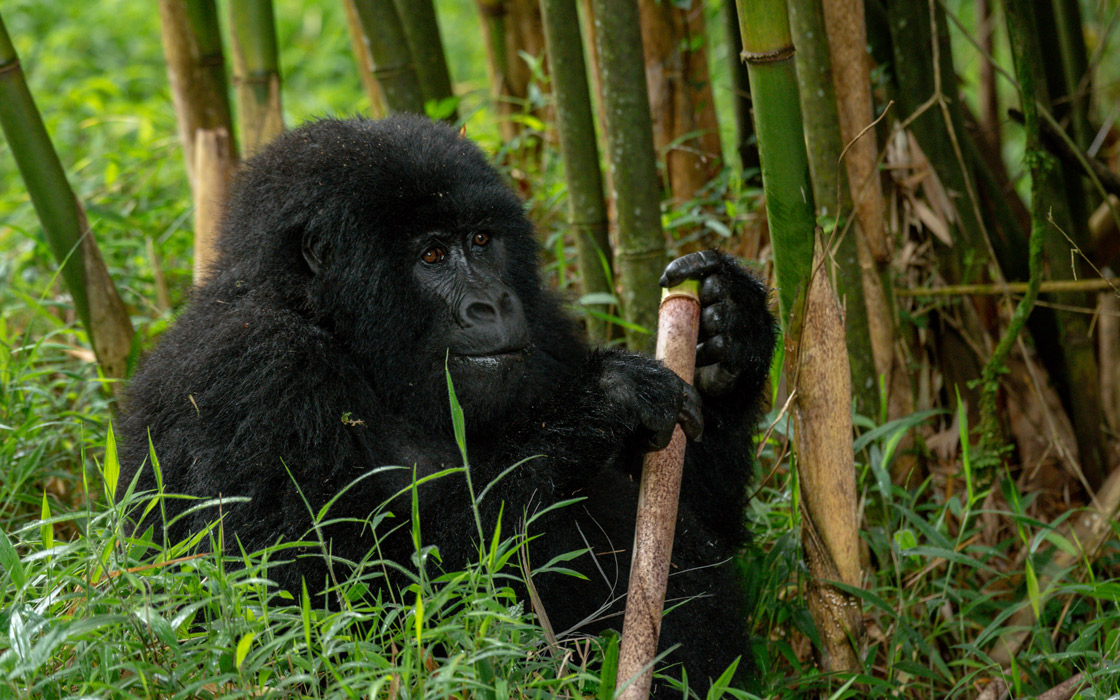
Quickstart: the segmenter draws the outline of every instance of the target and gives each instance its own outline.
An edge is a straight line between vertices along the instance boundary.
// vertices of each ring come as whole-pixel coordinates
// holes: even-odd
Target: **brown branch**
[[[1001,295],[1007,293],[1026,293],[1028,282],[1009,282],[1002,283],[947,285],[939,287],[903,288],[895,288],[894,295],[901,297],[917,297],[930,296],[935,297],[981,295]],[[1038,292],[1043,293],[1082,291],[1102,291],[1110,289],[1120,294],[1120,278],[1102,278],[1096,279],[1043,281]]]

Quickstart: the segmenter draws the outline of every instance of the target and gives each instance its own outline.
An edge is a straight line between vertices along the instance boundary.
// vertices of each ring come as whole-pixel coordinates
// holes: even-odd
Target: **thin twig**
[[[901,297],[926,297],[1000,295],[1005,293],[1020,294],[1027,292],[1028,282],[1009,282],[1005,283],[967,284],[915,288],[894,288],[894,295]],[[1062,280],[1041,281],[1039,293],[1048,293],[1081,291],[1085,292],[1100,291],[1111,289],[1120,294],[1120,278],[1104,278],[1100,279]]]

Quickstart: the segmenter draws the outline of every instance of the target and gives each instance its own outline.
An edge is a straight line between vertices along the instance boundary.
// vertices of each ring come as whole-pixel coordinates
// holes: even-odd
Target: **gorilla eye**
[[[430,264],[440,263],[445,257],[445,252],[442,248],[436,247],[432,247],[423,252],[421,257],[424,262]]]
[[[491,237],[487,234],[482,232],[478,232],[473,235],[472,240],[473,243],[478,246],[486,246],[489,242]]]

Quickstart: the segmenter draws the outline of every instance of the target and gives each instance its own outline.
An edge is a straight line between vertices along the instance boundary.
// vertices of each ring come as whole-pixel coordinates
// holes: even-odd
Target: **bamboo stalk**
[[[114,378],[124,378],[134,333],[128,313],[109,275],[82,206],[75,196],[28,87],[13,44],[0,16],[0,126],[11,149],[52,253],[61,266],[62,277],[74,301],[75,310],[90,339],[92,347],[105,375]]]
[[[352,48],[354,53],[362,83],[370,103],[370,116],[377,118],[384,116],[386,108],[381,90],[374,73],[376,67],[355,6],[355,0],[344,0],[344,6],[346,13]]]
[[[801,500],[802,543],[811,578],[805,599],[821,636],[823,667],[829,671],[854,671],[859,668],[858,650],[862,633],[859,599],[842,591],[829,582],[838,581],[859,588],[862,577],[859,559],[858,511],[852,438],[850,375],[841,314],[827,275],[819,270],[812,279],[803,310],[804,318],[791,330],[787,344],[786,373],[798,393],[792,411]],[[818,255],[815,267],[823,266],[822,255]]]
[[[754,141],[754,126],[751,110],[750,90],[748,70],[741,57],[742,43],[736,4],[728,0],[724,5],[724,20],[728,49],[728,58],[731,64],[733,101],[736,125],[736,149],[738,153],[741,167],[745,175],[752,169],[756,171],[753,176],[747,176],[745,181],[751,184],[760,184],[760,166],[757,145]]]
[[[576,0],[542,0],[541,4],[556,105],[556,124],[568,187],[569,221],[577,247],[581,289],[584,295],[594,293],[611,294],[609,270],[612,254],[608,233],[608,220],[585,65]],[[588,336],[593,340],[606,342],[609,328],[605,321],[589,315],[587,319]]]
[[[235,80],[241,130],[241,142],[245,152],[250,153],[267,143],[284,129],[281,101],[279,64],[273,5],[271,0],[234,0],[229,4],[231,34],[234,52]]]
[[[639,0],[640,21],[653,128],[655,150],[664,161],[665,179],[674,202],[690,201],[721,169],[722,150],[707,57],[707,35],[703,3],[694,3],[686,7],[657,0]]]
[[[440,107],[450,98],[454,97],[451,80],[435,8],[432,0],[396,0],[396,5],[413,58],[421,88],[426,102],[434,102]],[[458,109],[453,105],[440,117],[454,124],[458,119]]]
[[[788,327],[795,302],[808,280],[813,253],[814,212],[811,197],[812,188],[803,135],[792,40],[784,0],[737,0],[744,58],[748,66],[767,206],[767,216],[773,242],[775,273],[777,278],[779,305],[783,327]]]
[[[1076,170],[1060,167],[1045,149],[1041,141],[1043,115],[1038,106],[1048,108],[1051,104],[1048,80],[1054,80],[1058,86],[1064,85],[1064,76],[1046,75],[1053,62],[1045,60],[1039,38],[1040,26],[1035,12],[1052,9],[1049,4],[1018,1],[1005,5],[1008,28],[1017,38],[1011,45],[1022,96],[1021,105],[1028,142],[1028,153],[1037,154],[1037,163],[1032,161],[1032,190],[1038,188],[1032,196],[1032,240],[1040,215],[1045,231],[1042,241],[1045,256],[1050,262],[1050,277],[1070,279],[1079,276],[1080,262],[1058,264],[1069,260],[1073,249],[1087,245],[1087,215],[1084,211],[1084,190],[1080,187],[1072,187],[1071,178],[1081,184]],[[1099,372],[1087,317],[1058,309],[1052,316],[1057,328],[1049,336],[1035,335],[1036,344],[1058,388],[1063,404],[1071,419],[1077,441],[1079,461],[1086,479],[1093,488],[1098,488],[1105,478],[1108,459],[1100,428],[1102,413],[1099,393],[1084,388],[1099,386]],[[1069,306],[1093,306],[1085,292],[1067,292],[1051,300]],[[1022,85],[1022,76],[1027,68],[1019,63],[1029,64],[1034,79],[1031,91]],[[1037,211],[1035,203],[1045,203],[1044,209]],[[1073,246],[1067,236],[1073,236]]]
[[[195,169],[198,179],[195,198],[194,279],[195,286],[204,283],[217,256],[216,242],[222,212],[226,199],[232,166],[229,134],[223,129],[206,130],[200,129],[196,135],[196,162]]]
[[[603,90],[603,103],[609,148],[608,159],[616,202],[618,226],[617,267],[621,290],[620,294],[624,317],[630,323],[648,329],[654,328],[657,317],[657,300],[646,291],[655,288],[666,263],[665,241],[661,226],[660,209],[660,187],[652,139],[652,126],[642,53],[637,0],[594,0],[594,16]],[[630,348],[641,347],[646,335],[628,327],[626,334]]]
[[[233,133],[223,53],[218,25],[217,10],[214,0],[159,0],[162,41],[189,182],[193,191],[196,185],[194,172],[195,134],[198,129],[224,128]],[[236,144],[231,151],[236,159]]]
[[[1006,0],[1005,9],[1024,110],[1027,152],[1031,175],[1031,231],[1029,243],[1029,258],[1030,276],[1024,296],[1016,307],[1008,326],[984,367],[982,374],[982,392],[979,405],[981,438],[978,482],[981,489],[987,487],[994,478],[1002,437],[997,412],[998,374],[1005,369],[1004,365],[1012,347],[1030,315],[1039,291],[1042,274],[1046,203],[1043,199],[1043,180],[1045,168],[1053,167],[1052,157],[1043,151],[1035,92],[1037,82],[1036,67],[1028,45],[1033,42],[1030,9],[1025,0]]]
[[[390,112],[410,112],[418,114],[425,114],[424,97],[412,54],[405,33],[402,21],[393,0],[354,0],[354,4],[370,53],[375,65],[374,75],[377,79],[386,105]]]
[[[820,0],[789,0],[789,14],[792,37],[797,48],[795,57],[809,164],[817,215],[836,219],[836,227],[842,226],[841,214],[851,210],[851,200],[844,176],[838,165],[842,148],[836,99],[823,12]],[[880,415],[878,376],[883,372],[877,369],[874,337],[867,308],[866,286],[876,282],[869,252],[859,250],[862,244],[856,230],[837,235],[830,258],[832,276],[845,311],[846,340],[851,363],[853,391],[858,410],[866,415]],[[862,263],[866,260],[869,269],[865,270]]]
[[[678,424],[668,446],[645,457],[641,478],[632,559],[619,657],[616,689],[630,683],[619,695],[620,700],[642,700],[649,697],[669,571],[687,439]],[[688,383],[693,381],[700,312],[699,283],[695,280],[688,281],[663,291],[659,314],[656,356]]]
[[[885,385],[886,403],[884,414],[890,421],[913,413],[914,400],[910,377],[901,358],[896,356],[895,308],[890,293],[890,262],[893,256],[885,222],[883,191],[878,168],[876,134],[870,126],[875,120],[871,90],[871,62],[866,50],[867,35],[863,0],[823,0],[822,6],[839,116],[840,138],[846,150],[844,163],[848,177],[847,183],[859,225],[855,230],[856,248],[862,273],[861,280],[866,303],[866,313],[877,380],[873,386]],[[917,463],[909,453],[913,446],[913,436],[907,434],[899,446],[902,457],[892,462],[892,476],[896,483],[907,483]]]
[[[785,0],[738,0],[741,35],[750,78],[781,314],[786,340],[786,376],[799,396],[795,405],[795,440],[805,512],[802,521],[806,558],[813,582],[808,595],[809,608],[824,643],[823,664],[828,671],[855,670],[859,663],[852,644],[860,639],[858,600],[827,582],[839,580],[857,587],[860,583],[854,473],[851,448],[850,373],[842,325],[827,275],[814,271],[814,222],[812,194],[787,10]]]
[[[1101,294],[1099,310],[1098,339],[1098,356],[1100,360],[1100,379],[1102,408],[1108,423],[1114,431],[1120,431],[1120,294],[1116,293]]]

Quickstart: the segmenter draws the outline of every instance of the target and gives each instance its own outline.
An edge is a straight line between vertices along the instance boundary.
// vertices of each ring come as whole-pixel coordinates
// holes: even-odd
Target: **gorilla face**
[[[516,292],[501,279],[509,256],[502,236],[481,230],[458,233],[430,232],[414,238],[410,243],[413,250],[418,251],[411,274],[421,292],[438,299],[445,308],[436,324],[443,341],[435,340],[435,347],[446,347],[448,368],[458,389],[469,405],[513,394],[525,373],[526,362],[531,349],[531,338],[522,303]]]
[[[446,396],[444,366],[450,371],[460,400],[474,428],[528,400],[525,378],[533,358],[535,332],[529,321],[540,302],[536,241],[520,202],[504,184],[476,146],[449,129],[437,129],[425,120],[404,118],[388,122],[320,122],[319,131],[337,131],[337,148],[324,158],[321,140],[305,143],[298,132],[289,135],[283,167],[270,167],[260,159],[244,176],[226,225],[242,242],[264,230],[282,230],[255,248],[226,246],[225,258],[236,266],[239,255],[269,262],[291,260],[287,274],[309,314],[374,369],[370,378],[395,411],[436,414],[424,417],[441,423],[447,416],[445,401],[439,411],[415,397]],[[295,164],[302,189],[287,189],[283,214],[262,223],[259,204]],[[389,316],[406,315],[410,323],[382,324]]]

